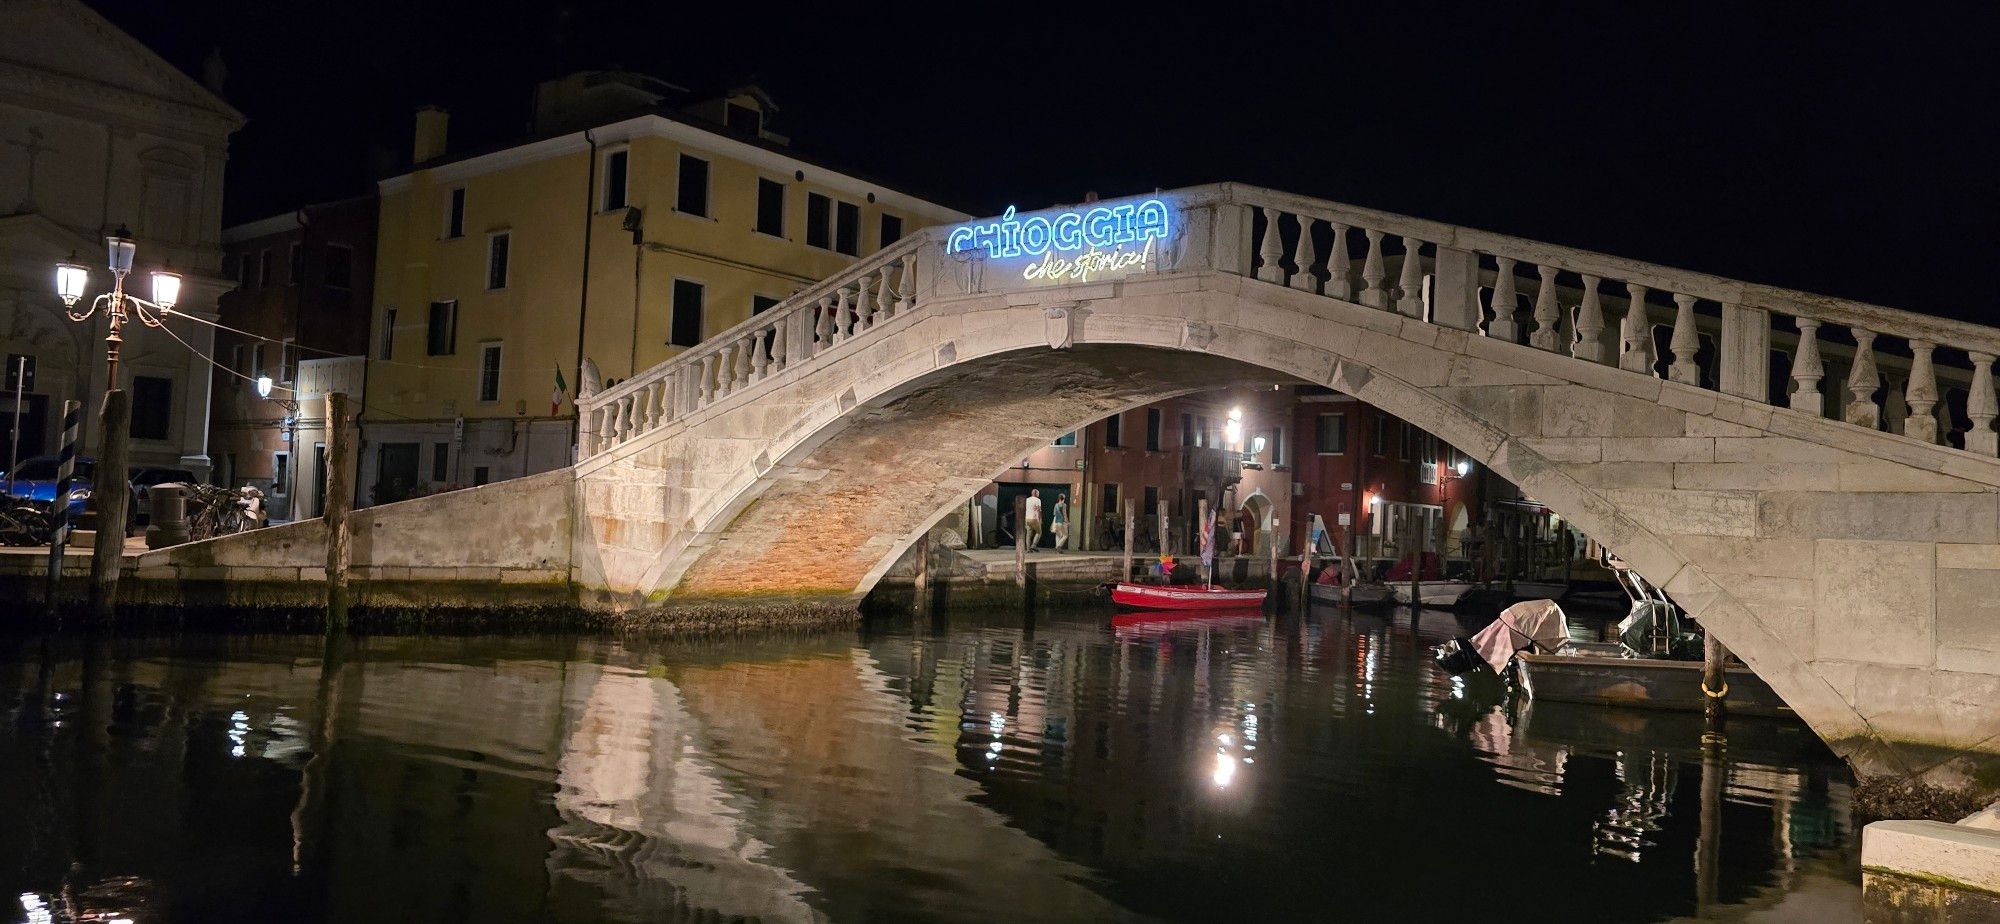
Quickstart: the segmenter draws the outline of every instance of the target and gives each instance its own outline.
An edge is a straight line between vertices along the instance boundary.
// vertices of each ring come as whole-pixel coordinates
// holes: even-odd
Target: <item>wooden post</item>
[[[60,592],[61,572],[67,543],[72,524],[66,499],[71,488],[81,416],[81,403],[73,400],[64,401],[62,442],[59,455],[57,478],[51,517],[53,525],[49,555],[44,606],[45,615],[52,618],[57,615]]]
[[[1702,770],[1696,858],[1696,892],[1697,914],[1703,917],[1717,902],[1718,897],[1721,811],[1727,768],[1724,758],[1724,737],[1718,733],[1704,733],[1702,747]]]
[[[347,395],[336,391],[326,396],[328,451],[324,476],[327,484],[323,522],[326,529],[327,632],[337,631],[346,628],[348,612],[348,572],[351,556],[351,547],[347,521],[353,495],[349,465],[353,449],[348,426]]]
[[[129,496],[127,470],[130,406],[128,392],[114,387],[106,392],[101,411],[100,450],[93,479],[97,518],[89,599],[93,618],[107,621],[114,613],[124,544]]]
[[[1718,731],[1725,716],[1727,685],[1725,669],[1728,653],[1726,647],[1704,626],[1703,669],[1704,714],[1710,733]]]
[[[1265,531],[1267,535],[1267,556],[1269,567],[1269,576],[1270,586],[1274,594],[1279,588],[1279,581],[1278,564],[1279,560],[1276,527],[1276,519],[1274,515],[1273,522],[1273,528]]]
[[[1305,613],[1310,610],[1310,591],[1315,551],[1313,536],[1313,520],[1309,514],[1306,524],[1306,542],[1300,556],[1300,584],[1298,594],[1298,612]]]
[[[1422,556],[1425,544],[1426,531],[1414,527],[1415,513],[1413,509],[1405,511],[1404,524],[1409,527],[1406,532],[1414,537],[1413,544],[1413,566],[1410,578],[1410,594],[1413,611],[1421,606],[1421,594],[1420,587]]]
[[[1015,578],[1017,585],[1025,589],[1027,585],[1026,570],[1027,534],[1025,523],[1026,495],[1018,495],[1014,503],[1013,530],[1015,542]]]
[[[1128,497],[1123,500],[1124,516],[1124,527],[1122,565],[1119,578],[1121,582],[1130,580],[1132,575],[1136,526],[1136,505],[1132,498]]]
[[[1197,517],[1193,529],[1201,532],[1193,533],[1195,538],[1194,551],[1199,557],[1201,549],[1205,546],[1210,549],[1210,554],[1202,563],[1202,579],[1205,586],[1211,583],[1212,567],[1216,551],[1213,546],[1213,529],[1208,520],[1208,500],[1204,497],[1197,504]]]
[[[1167,500],[1162,499],[1157,502],[1157,527],[1159,535],[1159,552],[1162,557],[1171,556],[1168,510]],[[1171,573],[1162,576],[1161,583],[1171,583]]]
[[[1360,576],[1357,540],[1352,515],[1345,529],[1346,539],[1346,548],[1341,551],[1343,565],[1347,570],[1348,579],[1344,584],[1342,597],[1344,606],[1351,605],[1352,591]]]
[[[915,608],[920,613],[926,609],[929,599],[931,556],[929,530],[927,530],[913,543],[917,559],[917,568],[914,580]]]

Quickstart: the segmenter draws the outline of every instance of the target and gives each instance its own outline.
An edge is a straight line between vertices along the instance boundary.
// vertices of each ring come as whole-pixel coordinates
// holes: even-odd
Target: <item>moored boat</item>
[[[1703,711],[1705,698],[1702,688],[1703,662],[1589,654],[1566,648],[1550,654],[1518,653],[1515,658],[1524,693],[1535,700],[1696,712]],[[1789,717],[1794,713],[1767,684],[1746,666],[1732,663],[1725,672],[1727,711],[1733,715]]]
[[[1206,584],[1151,585],[1117,582],[1112,589],[1111,596],[1114,603],[1123,607],[1152,610],[1207,610],[1261,607],[1269,593],[1267,589],[1235,589]]]
[[[1351,593],[1345,595],[1346,602],[1353,606],[1364,606],[1383,603],[1392,599],[1392,594],[1387,586],[1377,583],[1359,583],[1352,586]],[[1327,583],[1314,583],[1309,590],[1312,602],[1337,605],[1343,603],[1343,585]]]
[[[1438,580],[1434,581],[1419,581],[1418,586],[1418,598],[1423,605],[1449,607],[1469,592],[1481,586],[1472,582]],[[1413,601],[1410,584],[1406,580],[1401,582],[1389,581],[1385,582],[1397,602],[1407,604]]]

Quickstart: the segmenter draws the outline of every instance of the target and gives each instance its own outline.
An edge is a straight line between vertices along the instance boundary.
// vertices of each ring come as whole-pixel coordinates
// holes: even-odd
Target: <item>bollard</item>
[[[148,549],[154,549],[191,542],[190,528],[186,515],[186,487],[179,484],[161,484],[152,488],[149,493],[149,524],[146,531],[146,541]]]
[[[44,605],[45,614],[52,617],[56,614],[59,598],[62,564],[71,527],[67,499],[72,479],[81,419],[81,403],[74,400],[64,401],[63,422],[63,438],[58,458],[57,482],[51,510],[52,529]]]

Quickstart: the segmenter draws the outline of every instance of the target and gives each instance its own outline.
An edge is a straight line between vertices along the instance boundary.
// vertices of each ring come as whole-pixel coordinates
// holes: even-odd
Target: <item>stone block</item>
[[[1685,535],[1750,537],[1757,534],[1757,506],[1752,495],[1740,493],[1684,490],[1612,490],[1605,495],[1617,509],[1651,531],[1671,537]]]
[[[1756,534],[1765,538],[1866,539],[1916,542],[1953,542],[1990,543],[2000,539],[1996,532],[1994,494],[1788,492],[1768,492],[1757,496]]]
[[[1549,376],[1471,356],[1460,355],[1452,358],[1447,384],[1455,387],[1474,386],[1538,386],[1563,384],[1561,380]]]
[[[1709,437],[1754,438],[1763,436],[1764,432],[1754,428],[1715,417],[1697,414],[1689,414],[1686,423],[1686,435],[1693,437]]]
[[[1604,439],[1603,458],[1605,462],[1638,461],[1671,463],[1712,461],[1715,441],[1709,438],[1675,437],[1621,437]]]
[[[1661,392],[1658,400],[1661,405],[1686,411],[1692,416],[1707,416],[1712,415],[1717,405],[1718,396],[1716,392],[1671,381],[1662,382]]]
[[[1813,576],[1814,543],[1809,540],[1760,539],[1706,536],[1676,536],[1671,544],[1691,564],[1712,575],[1751,575],[1765,577],[1810,580]],[[1718,577],[1726,585],[1730,583],[1730,578]]]
[[[2000,734],[2000,712],[1991,705],[2000,699],[2000,676],[1978,673],[1888,664],[1879,656],[1857,666],[1854,697],[1858,710],[1877,728],[1893,739],[1951,749],[1978,747]]]
[[[1521,445],[1551,461],[1563,463],[1594,463],[1602,461],[1603,439],[1595,437],[1577,438],[1536,438],[1519,440]]]
[[[1462,409],[1475,418],[1515,438],[1535,437],[1540,435],[1541,405],[1542,396],[1548,389],[1533,387],[1446,387],[1432,390],[1432,394]]]
[[[1674,487],[1703,490],[1790,490],[1794,491],[1833,490],[1836,482],[1836,466],[1825,463],[1775,463],[1724,462],[1720,463],[1687,463],[1674,466]]]
[[[1541,426],[1540,433],[1545,436],[1564,437],[1681,437],[1685,430],[1685,413],[1628,397],[1577,387],[1543,388]]]
[[[2000,674],[2000,570],[1941,569],[1937,572],[1936,625],[1937,662],[1940,669]]]
[[[1940,543],[1937,547],[1937,567],[1941,569],[1985,569],[2000,570],[2000,544],[1980,544]]]
[[[1717,438],[1714,442],[1715,462],[1746,462],[1795,464],[1814,463],[1836,463],[1855,458],[1852,454],[1832,447],[1809,443],[1790,438],[1766,436],[1759,438]]]
[[[1567,469],[1580,484],[1594,489],[1670,489],[1675,487],[1674,465],[1668,462],[1606,461],[1594,464],[1572,466]]]
[[[1993,490],[1989,486],[1935,472],[1912,468],[1898,463],[1876,459],[1856,458],[1839,464],[1837,482],[1840,490],[1859,492],[1972,492]]]
[[[1892,873],[1930,882],[1943,881],[1964,888],[2000,894],[2000,831],[1931,821],[1893,820],[1873,822],[1863,829],[1861,859],[1864,870]]]
[[[1813,657],[1927,667],[1934,661],[1935,550],[1931,543],[1826,539],[1815,544],[1813,602],[1819,614]]]

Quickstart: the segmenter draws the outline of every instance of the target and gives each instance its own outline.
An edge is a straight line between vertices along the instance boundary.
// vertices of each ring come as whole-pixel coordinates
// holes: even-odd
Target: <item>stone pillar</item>
[[[1770,338],[1771,325],[1768,310],[1725,303],[1722,307],[1722,320],[1719,365],[1719,389],[1724,393],[1763,403],[1769,400]]]
[[[1439,244],[1436,248],[1432,322],[1443,326],[1468,331],[1477,330],[1482,314],[1478,299],[1479,267],[1477,254]]]

